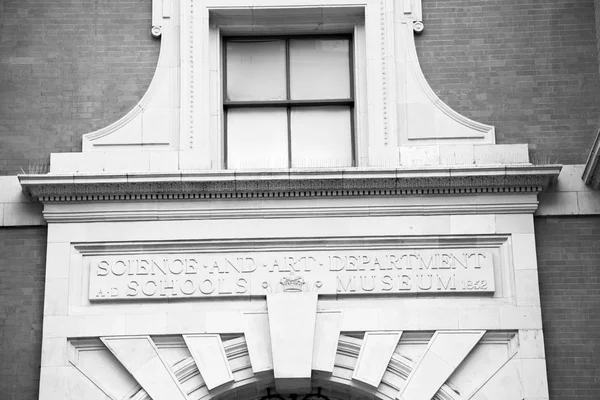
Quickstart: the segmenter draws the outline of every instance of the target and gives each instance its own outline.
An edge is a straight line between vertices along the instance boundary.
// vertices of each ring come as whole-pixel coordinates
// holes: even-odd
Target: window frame
[[[305,107],[348,106],[350,113],[350,129],[351,163],[348,167],[356,167],[358,162],[356,128],[355,70],[355,43],[354,32],[349,33],[316,33],[277,35],[221,35],[221,66],[222,76],[221,80],[222,100],[223,147],[222,158],[225,169],[229,169],[228,161],[228,110],[238,108],[285,108],[287,116],[287,169],[292,169],[292,133],[291,114],[292,108]],[[286,100],[253,100],[233,101],[227,100],[227,53],[226,46],[228,41],[255,41],[258,40],[285,40],[285,52]],[[348,40],[349,97],[344,99],[324,99],[294,100],[290,99],[291,92],[290,40],[310,40],[312,39],[335,40]],[[295,167],[301,170],[305,167]]]

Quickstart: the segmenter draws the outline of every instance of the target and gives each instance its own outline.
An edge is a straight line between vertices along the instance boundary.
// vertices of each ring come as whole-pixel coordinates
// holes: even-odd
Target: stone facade
[[[584,187],[572,172],[582,168],[551,165],[558,147],[566,162],[582,162],[594,135],[586,130],[595,123],[598,78],[597,59],[584,49],[595,44],[588,3],[573,2],[528,10],[530,24],[510,36],[497,14],[517,24],[524,5],[458,4],[425,1],[295,2],[284,7],[265,0],[252,3],[154,0],[151,11],[134,15],[162,42],[158,66],[150,88],[133,109],[116,122],[87,128],[81,144],[52,148],[51,166],[33,165],[28,174],[3,179],[7,189],[1,198],[3,226],[48,224],[40,392],[40,399],[244,398],[307,395],[326,398],[471,399],[543,399],[549,396],[546,369],[563,355],[547,353],[561,338],[552,328],[544,351],[544,331],[563,315],[543,305],[545,271],[537,271],[550,250],[535,240],[545,215],[597,213],[597,193]],[[232,171],[224,169],[220,57],[221,35],[257,33],[300,34],[317,28],[325,34],[347,32],[354,38],[355,131],[355,168]],[[573,79],[555,80],[559,70],[545,67],[555,53],[568,63],[561,40],[530,35],[555,17],[565,22],[564,29],[576,36],[582,55]],[[434,57],[459,57],[461,45],[477,60],[465,86]],[[541,69],[531,68],[532,58],[512,57],[515,47],[538,48],[548,38]],[[559,368],[550,371],[552,396],[567,395]],[[465,18],[478,20],[465,43],[460,32]],[[561,93],[547,107],[538,104],[559,87]],[[32,157],[32,152],[19,161],[6,163],[8,172]],[[442,36],[451,34],[455,46],[446,50]],[[559,137],[567,120],[572,128],[568,139]],[[457,103],[459,89],[476,95]],[[579,14],[585,17],[579,25],[566,23]],[[455,71],[472,64],[454,60]],[[90,91],[104,102],[109,96]],[[10,65],[27,60],[13,56]]]

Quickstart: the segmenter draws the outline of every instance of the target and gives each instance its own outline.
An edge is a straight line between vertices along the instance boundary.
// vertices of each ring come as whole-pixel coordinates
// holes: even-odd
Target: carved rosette
[[[151,34],[155,37],[160,37],[162,34],[162,27],[160,26],[153,26],[151,29]]]

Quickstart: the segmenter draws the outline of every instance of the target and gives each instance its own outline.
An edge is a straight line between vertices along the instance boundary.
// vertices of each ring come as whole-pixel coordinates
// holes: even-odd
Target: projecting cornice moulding
[[[256,171],[241,172],[237,171],[220,171],[136,174],[91,174],[69,175],[56,174],[36,175],[20,175],[19,180],[25,192],[43,202],[126,200],[213,199],[232,198],[253,198],[365,196],[389,196],[475,193],[536,192],[544,191],[559,174],[561,165],[538,166],[530,165],[499,166],[408,169],[404,168],[366,169]]]

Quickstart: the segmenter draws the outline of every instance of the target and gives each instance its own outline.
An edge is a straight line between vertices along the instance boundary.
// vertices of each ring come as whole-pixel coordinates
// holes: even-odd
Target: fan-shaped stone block
[[[323,311],[316,314],[316,323],[312,365],[312,370],[330,373],[334,370],[335,357],[339,339],[342,316],[341,311]]]
[[[184,335],[183,337],[188,348],[205,382],[208,389],[211,390],[226,383],[233,381],[233,375],[226,356],[220,336],[215,334],[210,335]]]
[[[504,332],[488,332],[476,346],[472,350],[448,380],[452,387],[460,388],[460,393],[467,399],[476,393],[508,362],[516,355],[519,347],[516,334]]]
[[[273,368],[273,359],[271,349],[271,342],[269,330],[269,319],[267,313],[261,312],[262,313],[251,312],[242,314],[244,329],[244,334],[253,371],[256,374],[272,370]]]
[[[136,390],[137,382],[134,378],[122,365],[108,349],[97,339],[87,339],[83,340],[76,340],[71,343],[73,348],[71,352],[70,362],[78,371],[82,376],[84,376],[110,398],[120,399],[124,398]],[[73,385],[81,387],[73,388],[71,384],[71,379],[69,384],[70,390],[79,392],[81,390],[89,391],[89,388],[84,388],[79,379],[73,378]],[[88,398],[86,397],[72,397],[75,398]]]
[[[401,337],[402,332],[366,332],[352,378],[374,387],[378,387],[385,371]]]
[[[187,400],[186,396],[181,389],[175,376],[159,355],[157,348],[148,336],[133,336],[131,337],[105,337],[101,339],[106,346],[115,356],[153,399]]]
[[[482,337],[485,331],[438,331],[431,340],[428,347],[423,356],[416,365],[409,376],[404,387],[400,392],[398,398],[402,400],[430,400],[438,391]]]

